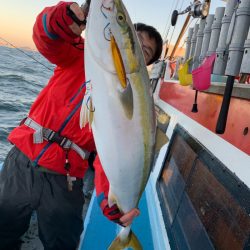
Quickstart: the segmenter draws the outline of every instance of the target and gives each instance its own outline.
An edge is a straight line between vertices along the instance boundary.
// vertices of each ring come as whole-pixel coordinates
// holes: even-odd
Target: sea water
[[[47,61],[42,55],[35,51],[23,50],[1,46],[0,47],[0,163],[3,162],[8,152],[12,146],[8,141],[7,138],[12,129],[16,127],[24,117],[26,117],[33,102],[40,91],[47,83],[53,72],[54,66]]]

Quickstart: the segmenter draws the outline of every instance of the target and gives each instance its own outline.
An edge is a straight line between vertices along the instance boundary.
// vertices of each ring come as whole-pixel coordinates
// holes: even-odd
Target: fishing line
[[[194,17],[192,20],[191,18],[191,23],[190,21],[186,28],[184,32],[184,36],[185,35],[187,30],[193,22],[195,19]],[[199,20],[198,18],[195,23],[196,25]]]
[[[164,40],[167,40],[167,38],[171,28],[171,22],[170,24],[171,15],[174,9],[177,9],[178,4],[179,6],[179,1],[181,0],[177,0],[176,3],[174,0],[172,6],[170,13],[170,15],[168,17],[166,25],[166,29],[163,34]],[[167,24],[169,24],[168,26],[168,30],[167,28]],[[164,37],[164,33],[166,33],[165,35]],[[174,1],[175,2],[175,6],[174,3]]]
[[[18,50],[24,54],[29,57],[33,60],[40,64],[49,70],[53,72],[53,70],[45,65],[45,64],[42,63],[32,56],[28,54],[22,50],[11,43],[5,39],[1,37],[0,38],[2,40],[13,47],[14,48]]]
[[[167,20],[166,23],[163,33],[164,40],[167,39],[168,34],[170,29],[170,27],[169,23],[171,14],[174,8],[174,2],[176,1],[173,0],[172,6],[170,11],[170,15],[169,15]]]
[[[187,30],[193,22],[195,19],[194,18],[192,19],[191,20],[185,29],[183,37],[186,33],[187,31]],[[182,47],[179,47],[179,49],[183,47],[185,43],[186,42],[184,38],[184,41]],[[197,19],[195,24],[200,20],[198,19]],[[170,40],[171,41],[173,34],[173,32]]]
[[[182,9],[184,3],[184,0],[182,0],[182,3],[180,8],[179,9],[179,10],[183,10]]]
[[[170,46],[173,36],[176,26],[174,26],[170,39],[168,43]]]

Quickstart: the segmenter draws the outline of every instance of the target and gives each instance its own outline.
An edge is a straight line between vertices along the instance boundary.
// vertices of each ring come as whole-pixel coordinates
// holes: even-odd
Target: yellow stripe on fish
[[[111,38],[111,48],[114,64],[117,74],[118,77],[122,87],[125,89],[127,85],[126,80],[126,74],[124,66],[120,52],[115,40],[115,39],[112,35]]]

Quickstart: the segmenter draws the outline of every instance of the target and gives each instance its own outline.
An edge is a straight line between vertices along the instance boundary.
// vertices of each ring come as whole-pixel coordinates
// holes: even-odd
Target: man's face
[[[156,52],[156,46],[157,48],[156,42],[154,38],[150,38],[147,32],[145,31],[138,31],[137,34],[139,38],[141,45],[145,60],[146,64],[148,65],[148,64],[152,59],[154,56]]]

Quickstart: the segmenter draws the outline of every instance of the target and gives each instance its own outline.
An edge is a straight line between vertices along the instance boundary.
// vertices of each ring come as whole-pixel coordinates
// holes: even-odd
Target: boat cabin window
[[[157,184],[157,189],[166,228],[172,249],[250,249],[250,189],[243,183],[231,172],[202,145],[197,141],[180,126],[177,125],[170,143],[162,169]]]

